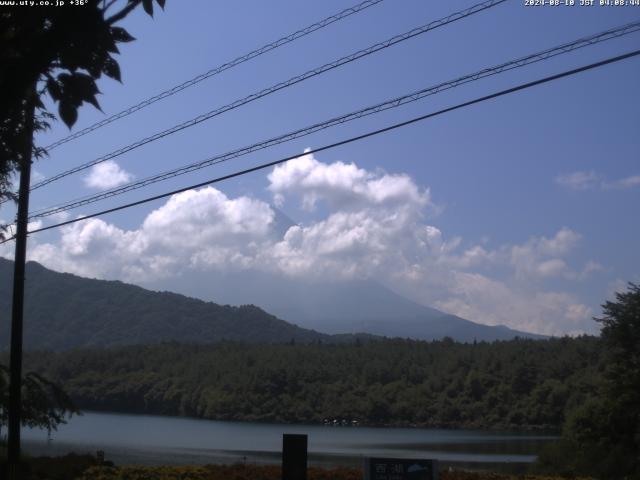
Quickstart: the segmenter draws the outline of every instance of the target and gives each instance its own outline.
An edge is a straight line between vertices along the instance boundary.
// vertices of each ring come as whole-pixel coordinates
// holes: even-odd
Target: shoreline
[[[535,461],[541,449],[556,437],[524,434],[520,432],[506,432],[502,435],[482,430],[391,429],[363,427],[355,427],[338,429],[313,425],[263,424],[244,422],[223,422],[179,417],[93,412],[83,415],[54,431],[52,441],[47,441],[47,431],[26,429],[22,431],[26,451],[33,455],[63,455],[71,452],[95,454],[97,450],[106,451],[106,459],[119,464],[157,465],[193,465],[246,463],[263,464],[277,464],[280,460],[283,433],[300,433],[309,435],[309,465],[358,467],[364,457],[433,458],[447,465],[496,470],[495,465],[517,467],[520,471]]]
[[[320,427],[348,429],[366,428],[379,429],[413,429],[459,431],[479,431],[500,434],[525,434],[538,433],[547,439],[555,439],[560,437],[561,429],[550,425],[503,425],[485,426],[472,424],[468,425],[455,425],[407,423],[394,423],[384,424],[368,423],[358,420],[358,425],[331,425],[304,420],[296,421],[281,421],[274,419],[265,420],[257,419],[237,418],[231,419],[203,417],[164,413],[109,410],[104,410],[92,408],[83,408],[80,414],[89,413],[154,417],[217,422],[266,425],[282,425]]]
[[[203,449],[199,452],[185,451],[177,454],[173,451],[162,452],[139,449],[122,446],[88,445],[83,449],[74,447],[78,446],[61,442],[57,445],[43,445],[43,443],[29,441],[24,444],[24,452],[33,457],[61,457],[71,454],[96,456],[96,450],[103,449],[106,461],[112,462],[119,467],[162,468],[195,468],[209,466],[216,466],[220,467],[231,466],[276,467],[281,464],[281,451],[257,451],[211,450]],[[442,470],[451,469],[508,474],[523,474],[528,472],[534,461],[515,462],[437,460]],[[365,456],[309,452],[308,461],[309,468],[332,469],[338,468],[357,469],[362,468]]]

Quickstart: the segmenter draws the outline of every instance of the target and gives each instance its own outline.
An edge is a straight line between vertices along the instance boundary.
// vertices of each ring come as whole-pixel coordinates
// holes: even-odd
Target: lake
[[[74,417],[65,425],[61,425],[48,442],[46,431],[31,429],[22,429],[24,450],[35,455],[57,455],[75,451],[95,454],[95,450],[104,450],[106,459],[121,464],[167,465],[247,462],[254,463],[279,463],[283,433],[303,433],[308,435],[309,461],[311,465],[331,466],[335,465],[360,466],[363,456],[422,458],[435,458],[446,464],[458,464],[484,466],[495,464],[525,464],[534,461],[541,446],[557,437],[548,435],[506,432],[404,428],[339,427],[312,425],[298,425],[228,422],[174,417],[87,412],[80,416]]]

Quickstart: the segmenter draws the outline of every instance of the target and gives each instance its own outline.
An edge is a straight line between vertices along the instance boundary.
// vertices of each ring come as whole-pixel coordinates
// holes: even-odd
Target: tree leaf
[[[104,49],[108,52],[115,53],[120,53],[116,45],[116,40],[113,35],[110,27],[106,26],[103,24],[96,29],[95,35],[101,47],[100,50]],[[97,51],[94,49],[93,54]]]
[[[120,68],[117,62],[113,58],[109,57],[104,63],[102,70],[109,77],[121,82],[121,73]]]
[[[145,11],[149,16],[153,17],[153,0],[142,0],[143,7]]]
[[[49,78],[46,84],[47,90],[49,94],[54,101],[59,101],[61,98],[62,94],[59,83],[54,79],[53,78]]]
[[[78,115],[77,111],[77,107],[70,102],[62,100],[59,106],[59,113],[61,118],[70,130],[73,125],[74,125],[77,120]]]
[[[120,42],[124,43],[134,41],[136,38],[129,34],[124,28],[118,27],[111,27],[111,33],[113,38],[116,42]]]
[[[96,94],[100,93],[94,80],[91,76],[80,73],[75,73],[72,77],[67,89],[64,90],[65,97],[75,104],[76,106],[80,106],[83,102],[87,102],[91,104],[99,110],[101,110],[100,106],[95,97]]]
[[[94,79],[96,79],[100,78],[103,69],[102,67],[103,63],[101,63],[97,60],[92,60],[90,64],[86,65],[85,68]]]
[[[94,107],[102,112],[102,110],[94,94],[93,96],[92,96],[85,98],[85,101],[93,105]]]
[[[74,87],[85,96],[93,95],[100,92],[94,80],[91,76],[85,74],[79,73],[73,74],[73,81]]]

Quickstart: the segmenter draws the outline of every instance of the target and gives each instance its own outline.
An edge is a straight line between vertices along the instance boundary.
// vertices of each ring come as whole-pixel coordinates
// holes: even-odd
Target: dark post
[[[282,464],[282,480],[307,480],[307,435],[301,434],[283,434]]]
[[[20,467],[20,440],[21,402],[22,358],[23,328],[23,309],[28,213],[33,135],[36,90],[34,85],[29,92],[25,109],[24,129],[25,149],[19,166],[20,170],[20,179],[17,218],[16,219],[16,243],[14,265],[10,356],[10,375],[8,425],[8,447],[7,454],[9,479],[18,480]]]

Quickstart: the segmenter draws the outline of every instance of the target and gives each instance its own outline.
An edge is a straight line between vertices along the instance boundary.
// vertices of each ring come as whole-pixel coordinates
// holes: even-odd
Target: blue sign
[[[437,460],[410,459],[378,458],[365,458],[365,480],[438,480]]]

